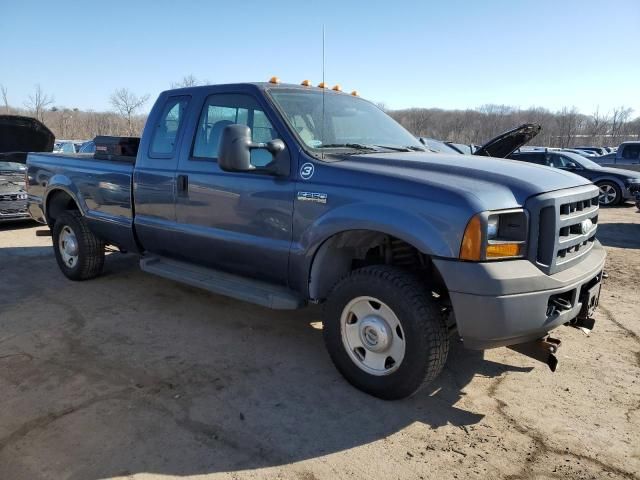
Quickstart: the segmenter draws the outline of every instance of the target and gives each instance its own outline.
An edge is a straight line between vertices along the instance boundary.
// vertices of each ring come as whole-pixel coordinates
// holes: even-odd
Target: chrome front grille
[[[26,216],[27,212],[27,200],[22,198],[20,194],[0,194],[0,218],[3,217]]]
[[[580,187],[542,194],[529,200],[525,205],[531,216],[531,227],[529,257],[545,273],[552,274],[565,269],[578,262],[580,258],[590,251],[594,244],[597,229],[599,205],[598,200],[599,189],[593,185]]]

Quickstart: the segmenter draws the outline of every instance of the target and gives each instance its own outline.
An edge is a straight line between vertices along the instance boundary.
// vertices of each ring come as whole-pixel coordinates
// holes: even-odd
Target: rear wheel
[[[105,244],[91,232],[83,216],[77,211],[68,211],[57,216],[52,232],[54,253],[58,264],[65,276],[72,280],[86,280],[98,276],[103,270],[105,251]]]
[[[323,334],[327,348],[336,367],[352,385],[372,395],[385,399],[399,399],[412,395],[424,384],[436,378],[445,364],[449,346],[448,332],[439,308],[421,282],[411,274],[400,269],[387,266],[374,266],[357,269],[341,280],[333,289],[325,305]]]
[[[609,181],[602,181],[597,184],[600,190],[599,197],[599,201],[600,205],[605,206],[612,206],[616,205],[621,202],[622,198],[622,194],[621,190],[617,184],[613,182]]]

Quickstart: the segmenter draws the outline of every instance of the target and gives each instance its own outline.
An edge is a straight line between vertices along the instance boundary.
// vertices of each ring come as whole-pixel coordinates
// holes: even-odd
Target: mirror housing
[[[251,164],[251,150],[256,149],[264,149],[270,152],[274,158],[285,149],[285,145],[282,140],[276,139],[266,143],[252,143],[251,130],[247,125],[233,124],[225,127],[222,131],[218,154],[218,164],[222,170],[233,172],[240,172],[263,171],[280,175],[281,173],[278,167],[277,162],[273,161],[263,167],[257,167]]]

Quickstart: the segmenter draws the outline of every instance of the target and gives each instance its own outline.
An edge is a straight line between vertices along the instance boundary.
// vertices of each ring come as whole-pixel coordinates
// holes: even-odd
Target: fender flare
[[[80,199],[82,198],[77,189],[67,177],[55,175],[50,180],[47,186],[43,199],[42,205],[45,218],[47,218],[47,212],[50,196],[60,191],[65,193],[74,201],[82,215],[86,215],[87,207]]]
[[[304,253],[304,265],[299,275],[304,275],[303,287],[307,296],[311,290],[311,276],[317,261],[323,261],[322,250],[333,239],[337,236],[348,232],[363,231],[375,232],[397,238],[411,245],[424,254],[429,256],[450,258],[458,256],[459,244],[453,245],[443,238],[442,230],[437,228],[427,219],[411,212],[399,210],[385,205],[370,205],[354,204],[335,209],[319,219],[307,228],[301,237],[300,244],[301,249]],[[378,213],[373,218],[370,213],[373,209]],[[464,225],[459,231],[460,236],[464,230]]]

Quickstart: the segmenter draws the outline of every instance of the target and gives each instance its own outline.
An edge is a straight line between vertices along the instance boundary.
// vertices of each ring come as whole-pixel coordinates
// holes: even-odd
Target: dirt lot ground
[[[351,388],[333,368],[322,344],[317,307],[291,313],[271,311],[200,291],[139,272],[134,256],[109,255],[104,277],[79,284],[66,280],[55,265],[48,237],[35,237],[33,224],[0,228],[0,480],[198,477],[203,478],[282,478],[287,479],[382,478],[568,478],[572,479],[639,478],[640,469],[640,213],[631,205],[601,211],[600,240],[608,247],[608,279],[604,287],[595,330],[590,337],[564,326],[553,335],[563,340],[558,371],[552,375],[545,366],[505,348],[483,352],[466,351],[455,344],[444,372],[435,384],[407,401],[383,402]]]

